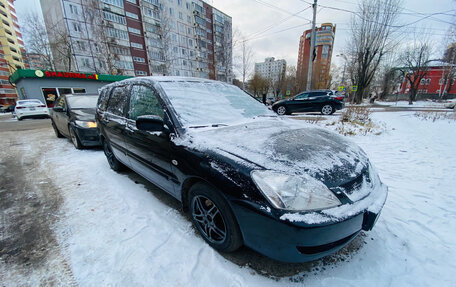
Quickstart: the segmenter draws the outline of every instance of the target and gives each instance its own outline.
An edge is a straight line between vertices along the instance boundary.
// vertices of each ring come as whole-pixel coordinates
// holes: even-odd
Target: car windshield
[[[67,96],[67,100],[68,104],[71,109],[95,109],[98,100],[98,96]]]
[[[217,82],[177,81],[171,81],[160,83],[176,112],[181,124],[185,127],[194,127],[214,125],[226,125],[246,119],[258,116],[274,116],[273,112],[243,91],[235,86]]]

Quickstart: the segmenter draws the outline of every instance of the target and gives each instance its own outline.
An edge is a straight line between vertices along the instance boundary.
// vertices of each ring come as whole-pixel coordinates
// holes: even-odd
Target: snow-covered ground
[[[297,274],[290,277],[272,278],[262,275],[248,266],[235,264],[210,248],[194,231],[189,220],[176,208],[177,204],[162,201],[160,192],[149,192],[145,186],[136,183],[129,173],[118,174],[110,170],[103,152],[99,150],[77,150],[66,140],[56,139],[51,130],[30,135],[30,148],[53,146],[53,151],[42,158],[41,166],[63,193],[65,200],[61,217],[55,231],[77,282],[82,286],[412,286],[455,286],[456,256],[456,195],[454,185],[456,170],[456,121],[440,120],[433,122],[419,119],[411,112],[373,113],[374,120],[383,122],[386,130],[381,135],[356,136],[351,138],[364,149],[377,169],[384,183],[389,186],[389,195],[380,218],[373,230],[355,240],[359,246],[336,256],[330,260],[324,259],[305,265],[296,265]],[[251,260],[263,260],[260,256]],[[310,271],[302,266],[310,266]]]
[[[410,106],[408,101],[394,101],[388,102],[375,100],[375,104],[396,107],[404,107],[425,108],[444,108],[444,106],[445,102],[424,101],[416,101],[411,105]]]

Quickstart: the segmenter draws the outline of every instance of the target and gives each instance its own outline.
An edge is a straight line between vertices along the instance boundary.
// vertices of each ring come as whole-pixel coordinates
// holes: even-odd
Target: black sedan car
[[[75,148],[80,149],[90,146],[99,146],[100,142],[98,132],[97,125],[95,121],[95,110],[98,99],[98,95],[77,95],[70,94],[61,96],[57,99],[54,106],[51,110],[50,115],[53,128],[57,137],[62,138],[63,136],[70,138]]]
[[[362,230],[372,230],[386,199],[387,191],[365,154],[359,147],[338,135],[306,123],[278,116],[235,86],[204,79],[172,77],[145,77],[125,80],[104,86],[100,92],[96,118],[106,157],[112,169],[117,170],[127,166],[181,201],[184,210],[188,211],[195,227],[207,243],[217,250],[225,252],[234,251],[243,244],[274,259],[289,262],[302,262],[316,259],[334,252],[346,245]]]
[[[343,109],[345,105],[343,101],[345,97],[332,90],[317,90],[315,91],[311,91],[303,92],[297,95],[292,98],[275,102],[272,106],[272,108],[277,114],[282,115],[287,115],[291,114],[295,112],[320,112],[324,115],[331,115],[337,110]]]

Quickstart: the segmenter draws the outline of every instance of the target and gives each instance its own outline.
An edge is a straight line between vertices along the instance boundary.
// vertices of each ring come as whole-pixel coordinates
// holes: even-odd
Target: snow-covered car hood
[[[277,117],[271,118],[257,118],[252,121],[225,127],[188,129],[186,135],[181,139],[176,140],[176,144],[188,146],[204,152],[209,150],[217,152],[234,159],[245,164],[251,164],[253,168],[261,168],[284,172],[290,174],[298,174],[307,173],[321,180],[329,187],[338,186],[354,179],[367,170],[369,163],[366,155],[357,145],[334,133],[308,124],[289,119],[284,119]]]

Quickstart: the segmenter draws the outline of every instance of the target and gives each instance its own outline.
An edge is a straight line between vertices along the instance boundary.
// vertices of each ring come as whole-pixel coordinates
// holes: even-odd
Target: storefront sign
[[[98,75],[96,74],[77,73],[73,72],[64,72],[48,71],[44,71],[36,70],[35,75],[39,77],[52,78],[64,78],[83,79],[87,79],[98,80]]]

